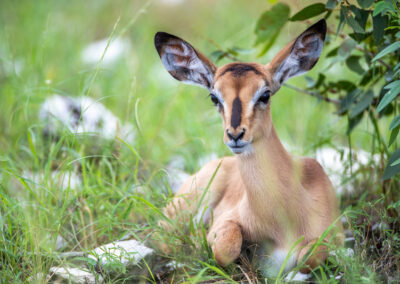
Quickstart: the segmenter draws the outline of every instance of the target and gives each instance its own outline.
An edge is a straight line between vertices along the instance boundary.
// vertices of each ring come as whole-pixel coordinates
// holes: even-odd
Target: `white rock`
[[[179,190],[182,185],[190,176],[189,174],[181,170],[173,168],[167,168],[168,177],[168,182],[172,192],[175,193]]]
[[[212,153],[207,155],[206,155],[198,159],[198,165],[199,167],[203,167],[205,165],[210,162],[218,159],[218,154],[216,153]]]
[[[10,76],[15,75],[20,76],[23,70],[24,66],[24,62],[20,59],[13,60],[9,60],[2,58],[2,61],[0,62],[0,76],[2,72],[1,71],[4,70],[4,74],[7,76]]]
[[[58,252],[59,251],[65,248],[68,244],[68,243],[62,236],[58,235],[56,241],[55,248]]]
[[[91,251],[88,257],[98,261],[100,265],[103,265],[116,262],[125,265],[134,265],[138,264],[141,260],[154,253],[153,249],[147,247],[141,243],[135,240],[129,240],[125,241],[121,241],[111,243],[98,247]]]
[[[360,150],[352,150],[351,153],[352,164],[352,168],[349,160],[350,148],[342,148],[338,149],[330,148],[321,148],[316,150],[315,155],[316,160],[319,162],[326,171],[335,189],[339,195],[346,194],[353,192],[354,188],[346,183],[346,178],[350,176],[351,171],[355,172],[363,166],[367,165],[371,160],[375,163],[379,163],[379,155],[372,155],[366,151]]]
[[[345,243],[346,244],[353,244],[355,242],[355,238],[353,237],[347,237],[347,239],[346,237],[344,241]]]
[[[339,280],[343,277],[343,273],[339,272],[339,276],[338,274],[335,278],[335,280]]]
[[[95,133],[106,139],[114,139],[118,136],[127,142],[132,143],[135,135],[133,126],[130,124],[122,124],[120,120],[109,110],[102,104],[86,96],[78,97],[73,97],[54,95],[45,100],[40,109],[39,116],[40,120],[45,124],[45,132],[49,134],[57,136],[61,134],[64,128],[74,133]]]
[[[31,276],[27,278],[28,283],[41,283],[45,281],[46,279],[46,277],[44,273],[38,273],[36,274]]]
[[[175,5],[179,5],[183,3],[185,1],[183,0],[160,0],[161,3],[167,5],[171,5],[171,6]]]
[[[99,275],[96,274],[96,275],[86,270],[75,268],[65,267],[51,267],[48,276],[48,280],[55,278],[60,278],[63,280],[74,283],[85,284],[89,284],[102,283],[104,282],[103,278]],[[97,275],[97,280],[96,278]]]
[[[116,38],[111,41],[102,61],[102,65],[110,65],[114,63],[124,55],[128,53],[131,48],[131,45],[128,39]],[[93,65],[99,63],[102,56],[110,39],[106,38],[92,43],[85,47],[81,54],[81,58],[84,63]]]
[[[167,168],[169,168],[178,169],[183,171],[185,168],[185,158],[183,156],[177,155],[171,158],[169,163],[168,164]]]
[[[352,231],[348,229],[346,229],[345,231],[344,229],[344,234],[346,238],[350,237],[354,237],[354,235]]]
[[[184,171],[185,167],[185,160],[183,156],[178,155],[172,157],[166,169],[167,175],[167,180],[172,192],[175,193],[179,190],[182,185],[190,176],[191,175]]]
[[[390,228],[390,227],[387,223],[383,222],[378,222],[380,223],[375,223],[372,227],[372,231],[378,230],[381,231],[389,230]]]

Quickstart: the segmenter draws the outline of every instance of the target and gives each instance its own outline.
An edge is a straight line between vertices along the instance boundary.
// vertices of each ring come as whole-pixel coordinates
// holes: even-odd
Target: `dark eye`
[[[258,103],[260,103],[267,104],[269,100],[270,96],[270,91],[265,91],[259,98],[257,102]]]
[[[219,103],[219,100],[218,99],[215,95],[211,94],[210,95],[211,101],[213,102],[216,107]]]

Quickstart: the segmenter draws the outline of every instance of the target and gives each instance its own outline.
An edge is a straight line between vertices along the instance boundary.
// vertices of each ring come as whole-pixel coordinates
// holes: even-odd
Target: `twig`
[[[242,61],[238,58],[232,55],[228,52],[224,50],[224,49],[211,39],[207,38],[206,40],[215,47],[219,50],[223,52],[224,52],[224,56],[232,60],[240,62]]]
[[[366,50],[361,47],[357,45],[356,44],[355,49],[356,49],[362,52],[367,54],[373,58],[374,56],[375,58],[375,54],[367,50]],[[392,69],[392,67],[381,59],[377,59],[378,62],[388,69]]]
[[[248,275],[239,264],[238,266],[246,278],[249,284],[253,284],[253,283]]]
[[[312,96],[324,101],[331,103],[333,103],[337,105],[339,105],[341,104],[340,100],[328,98],[329,97],[325,97],[320,94],[308,91],[297,87],[286,83],[283,84],[283,85],[294,90],[298,92]]]

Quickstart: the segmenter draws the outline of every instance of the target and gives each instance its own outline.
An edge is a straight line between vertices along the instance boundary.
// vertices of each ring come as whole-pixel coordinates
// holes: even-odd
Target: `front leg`
[[[215,258],[218,264],[222,266],[227,266],[238,258],[240,254],[242,245],[242,234],[240,228],[238,224],[232,221],[217,222],[211,229],[207,236],[207,240],[212,249]]]
[[[307,243],[300,251],[297,260],[297,265],[301,265],[305,266],[300,269],[301,274],[302,273],[309,273],[322,263],[325,262],[328,254],[328,250],[327,246],[323,242],[316,248],[314,252],[305,259],[303,259],[306,255],[310,253],[318,239],[314,239],[314,240]]]

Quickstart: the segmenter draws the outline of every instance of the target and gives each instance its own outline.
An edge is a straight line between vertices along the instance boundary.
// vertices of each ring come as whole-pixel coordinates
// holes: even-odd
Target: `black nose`
[[[227,130],[227,136],[232,140],[236,142],[244,137],[245,132],[244,128],[242,131],[237,134],[236,135],[229,132],[229,130]]]

